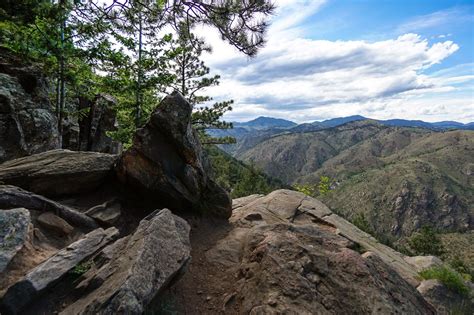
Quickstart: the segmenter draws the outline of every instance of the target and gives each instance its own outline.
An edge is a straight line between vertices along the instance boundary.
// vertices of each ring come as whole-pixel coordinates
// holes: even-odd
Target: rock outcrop
[[[66,150],[53,150],[9,161],[0,165],[0,181],[5,184],[14,185],[33,192],[47,196],[53,196],[74,194],[92,191],[105,182],[113,173],[113,168],[118,156],[109,154],[90,152],[77,152]]]
[[[83,100],[79,103],[79,109],[80,111],[88,109],[88,113],[84,118],[79,120],[79,137],[77,150],[82,151],[90,151],[115,154],[120,153],[122,147],[120,143],[114,140],[107,135],[108,132],[117,130],[118,125],[114,108],[117,104],[115,99],[111,96],[106,94],[98,94],[93,101]]]
[[[118,231],[115,227],[104,230],[100,228],[89,233],[83,238],[62,250],[29,272],[22,280],[11,286],[3,297],[0,306],[1,314],[17,314],[49,287],[55,283],[64,276],[77,265],[105,246],[118,236]]]
[[[49,150],[59,148],[59,140],[57,128],[57,120],[51,111],[52,107],[48,97],[49,89],[46,79],[37,66],[26,64],[18,58],[14,57],[11,52],[4,48],[0,48],[0,163],[7,160]]]
[[[192,107],[179,93],[175,92],[163,100],[152,114],[150,120],[143,128],[138,130],[134,138],[132,146],[122,156],[117,171],[120,180],[126,185],[135,189],[148,199],[154,199],[162,206],[176,210],[191,209],[201,211],[205,211],[216,216],[229,217],[231,213],[231,201],[229,195],[209,177],[209,164],[203,152],[196,132],[192,129],[191,122]]]
[[[141,221],[136,231],[131,235],[121,239],[104,249],[95,260],[100,262],[84,275],[84,280],[78,285],[77,290],[88,292],[87,294],[62,310],[61,314],[114,314],[118,312],[124,314],[143,314],[153,299],[183,268],[190,258],[189,225],[182,219],[173,215],[169,210],[165,209],[160,211],[156,211]]]
[[[236,274],[236,279],[222,301],[223,309],[252,314],[391,314],[435,314],[435,310],[423,298],[414,287],[418,284],[416,269],[403,259],[403,255],[379,243],[369,235],[334,214],[321,202],[297,192],[286,190],[277,190],[266,196],[255,195],[236,200],[232,217],[229,219],[232,227],[228,234],[209,249],[206,253],[206,259],[213,268],[220,266]]]
[[[30,222],[30,214],[28,210],[23,208],[17,208],[19,209],[4,210],[0,210],[0,274],[3,272],[11,260],[15,255],[23,246],[27,238]]]

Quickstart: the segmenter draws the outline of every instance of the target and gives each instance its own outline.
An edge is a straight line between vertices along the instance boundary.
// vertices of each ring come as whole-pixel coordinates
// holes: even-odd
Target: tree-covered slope
[[[206,148],[214,173],[214,177],[218,184],[230,192],[233,198],[237,198],[254,194],[266,194],[276,189],[284,187],[281,181],[271,178],[267,175],[257,169],[252,165],[248,165],[234,158],[216,146],[210,146]]]
[[[363,218],[369,223],[367,227],[378,237],[390,240],[408,237],[415,231],[426,225],[430,225],[443,232],[465,232],[473,229],[474,205],[474,132],[470,131],[451,131],[439,132],[418,128],[396,127],[384,126],[372,121],[359,121],[337,127],[314,132],[280,135],[264,141],[242,154],[241,158],[254,164],[268,174],[289,184],[308,185],[317,185],[322,175],[331,178],[332,190],[321,198],[334,210],[353,220]]]

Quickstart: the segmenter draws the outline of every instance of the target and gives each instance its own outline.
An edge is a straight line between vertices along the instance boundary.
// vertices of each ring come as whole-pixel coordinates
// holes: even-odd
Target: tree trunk
[[[58,116],[58,125],[59,143],[59,147],[62,148],[62,142],[63,126],[62,122],[63,118],[63,113],[65,106],[65,59],[64,48],[66,20],[65,13],[65,0],[62,0],[60,3],[62,16],[60,28],[60,53],[59,85],[59,106],[57,114]]]
[[[140,123],[141,111],[141,107],[142,93],[141,89],[143,73],[142,72],[142,15],[141,10],[140,8],[139,17],[139,22],[138,45],[138,71],[136,97],[136,112],[135,123],[136,127],[139,127]]]
[[[182,59],[181,72],[182,89],[181,93],[183,97],[187,97],[186,88],[186,79],[185,72],[186,58],[185,45],[183,45]]]

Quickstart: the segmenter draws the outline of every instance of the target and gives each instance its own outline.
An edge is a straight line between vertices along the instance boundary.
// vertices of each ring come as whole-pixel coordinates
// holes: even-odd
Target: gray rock
[[[415,267],[415,269],[417,272],[434,267],[438,267],[443,265],[443,261],[437,257],[435,256],[414,256],[412,257],[405,257],[404,259],[410,264]]]
[[[448,288],[438,280],[435,279],[423,280],[417,289],[424,298],[436,309],[437,313],[441,315],[458,314],[471,314],[474,306],[468,296],[464,296]]]
[[[93,101],[83,100],[80,103],[80,110],[87,108],[89,109],[88,115],[79,121],[79,126],[80,130],[79,135],[79,146],[78,150],[83,151],[91,151],[115,154],[121,153],[122,147],[120,143],[110,138],[107,134],[108,131],[116,131],[118,125],[114,108],[117,104],[117,102],[112,96],[105,94],[97,94]]]
[[[31,220],[29,210],[22,208],[6,210],[0,210],[0,273],[2,273],[6,268],[11,260],[15,255],[23,246],[27,238]]]
[[[37,219],[38,223],[45,228],[54,232],[61,235],[67,235],[71,234],[74,230],[74,227],[73,227],[64,220],[51,212],[47,212],[40,214]]]
[[[160,211],[156,211],[141,221],[134,234],[121,239],[104,249],[102,255],[106,263],[87,273],[84,281],[78,285],[78,289],[88,293],[63,310],[61,314],[142,314],[153,299],[186,265],[190,258],[189,225],[182,219],[173,215],[169,210],[165,209]]]
[[[88,216],[73,209],[58,203],[42,196],[29,192],[17,187],[9,185],[0,185],[0,209],[6,209],[18,207],[22,207],[33,210],[44,211],[50,211],[55,213],[69,223],[82,228],[91,229],[99,227],[96,221]]]
[[[0,165],[0,181],[5,184],[14,185],[38,194],[49,196],[53,196],[80,193],[94,190],[101,184],[112,174],[112,170],[117,159],[116,155],[91,152],[75,152],[67,150],[53,150],[9,161]]]
[[[106,230],[99,228],[87,234],[81,239],[71,244],[66,248],[60,251],[33,269],[20,281],[9,288],[3,298],[0,307],[2,314],[16,314],[20,313],[22,309],[30,303],[49,287],[55,283],[77,265],[85,260],[112,241],[118,236],[118,230],[115,228],[110,228]]]
[[[93,207],[87,210],[85,214],[104,224],[108,225],[112,225],[117,222],[121,214],[121,207],[120,203],[116,200],[111,200],[101,204]]]
[[[220,187],[209,177],[210,171],[209,163],[203,151],[196,132],[191,125],[192,106],[177,92],[166,97],[152,114],[149,122],[136,133],[131,148],[122,155],[117,171],[120,180],[125,184],[133,188],[147,199],[156,200],[161,206],[173,209],[190,209],[227,218],[231,213],[231,199],[225,190]]]
[[[0,47],[0,162],[36,153],[58,148],[59,142],[57,127],[57,120],[51,111],[52,107],[49,100],[49,88],[46,80],[39,68],[25,62],[19,58],[15,57],[9,50]]]

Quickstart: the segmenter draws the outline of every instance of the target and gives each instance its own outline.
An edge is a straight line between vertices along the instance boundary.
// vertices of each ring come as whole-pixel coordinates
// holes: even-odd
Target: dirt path
[[[219,240],[224,238],[232,228],[227,221],[223,221],[204,219],[187,218],[188,222],[192,227],[190,236],[192,249],[192,259],[185,274],[166,291],[165,291],[160,299],[161,302],[159,314],[223,314],[224,300],[228,300],[231,295],[236,279],[235,271],[229,269],[221,265],[212,264],[207,260],[205,255],[206,251],[213,247]],[[235,302],[233,306],[228,305],[225,310],[225,314],[237,314],[240,312]]]

